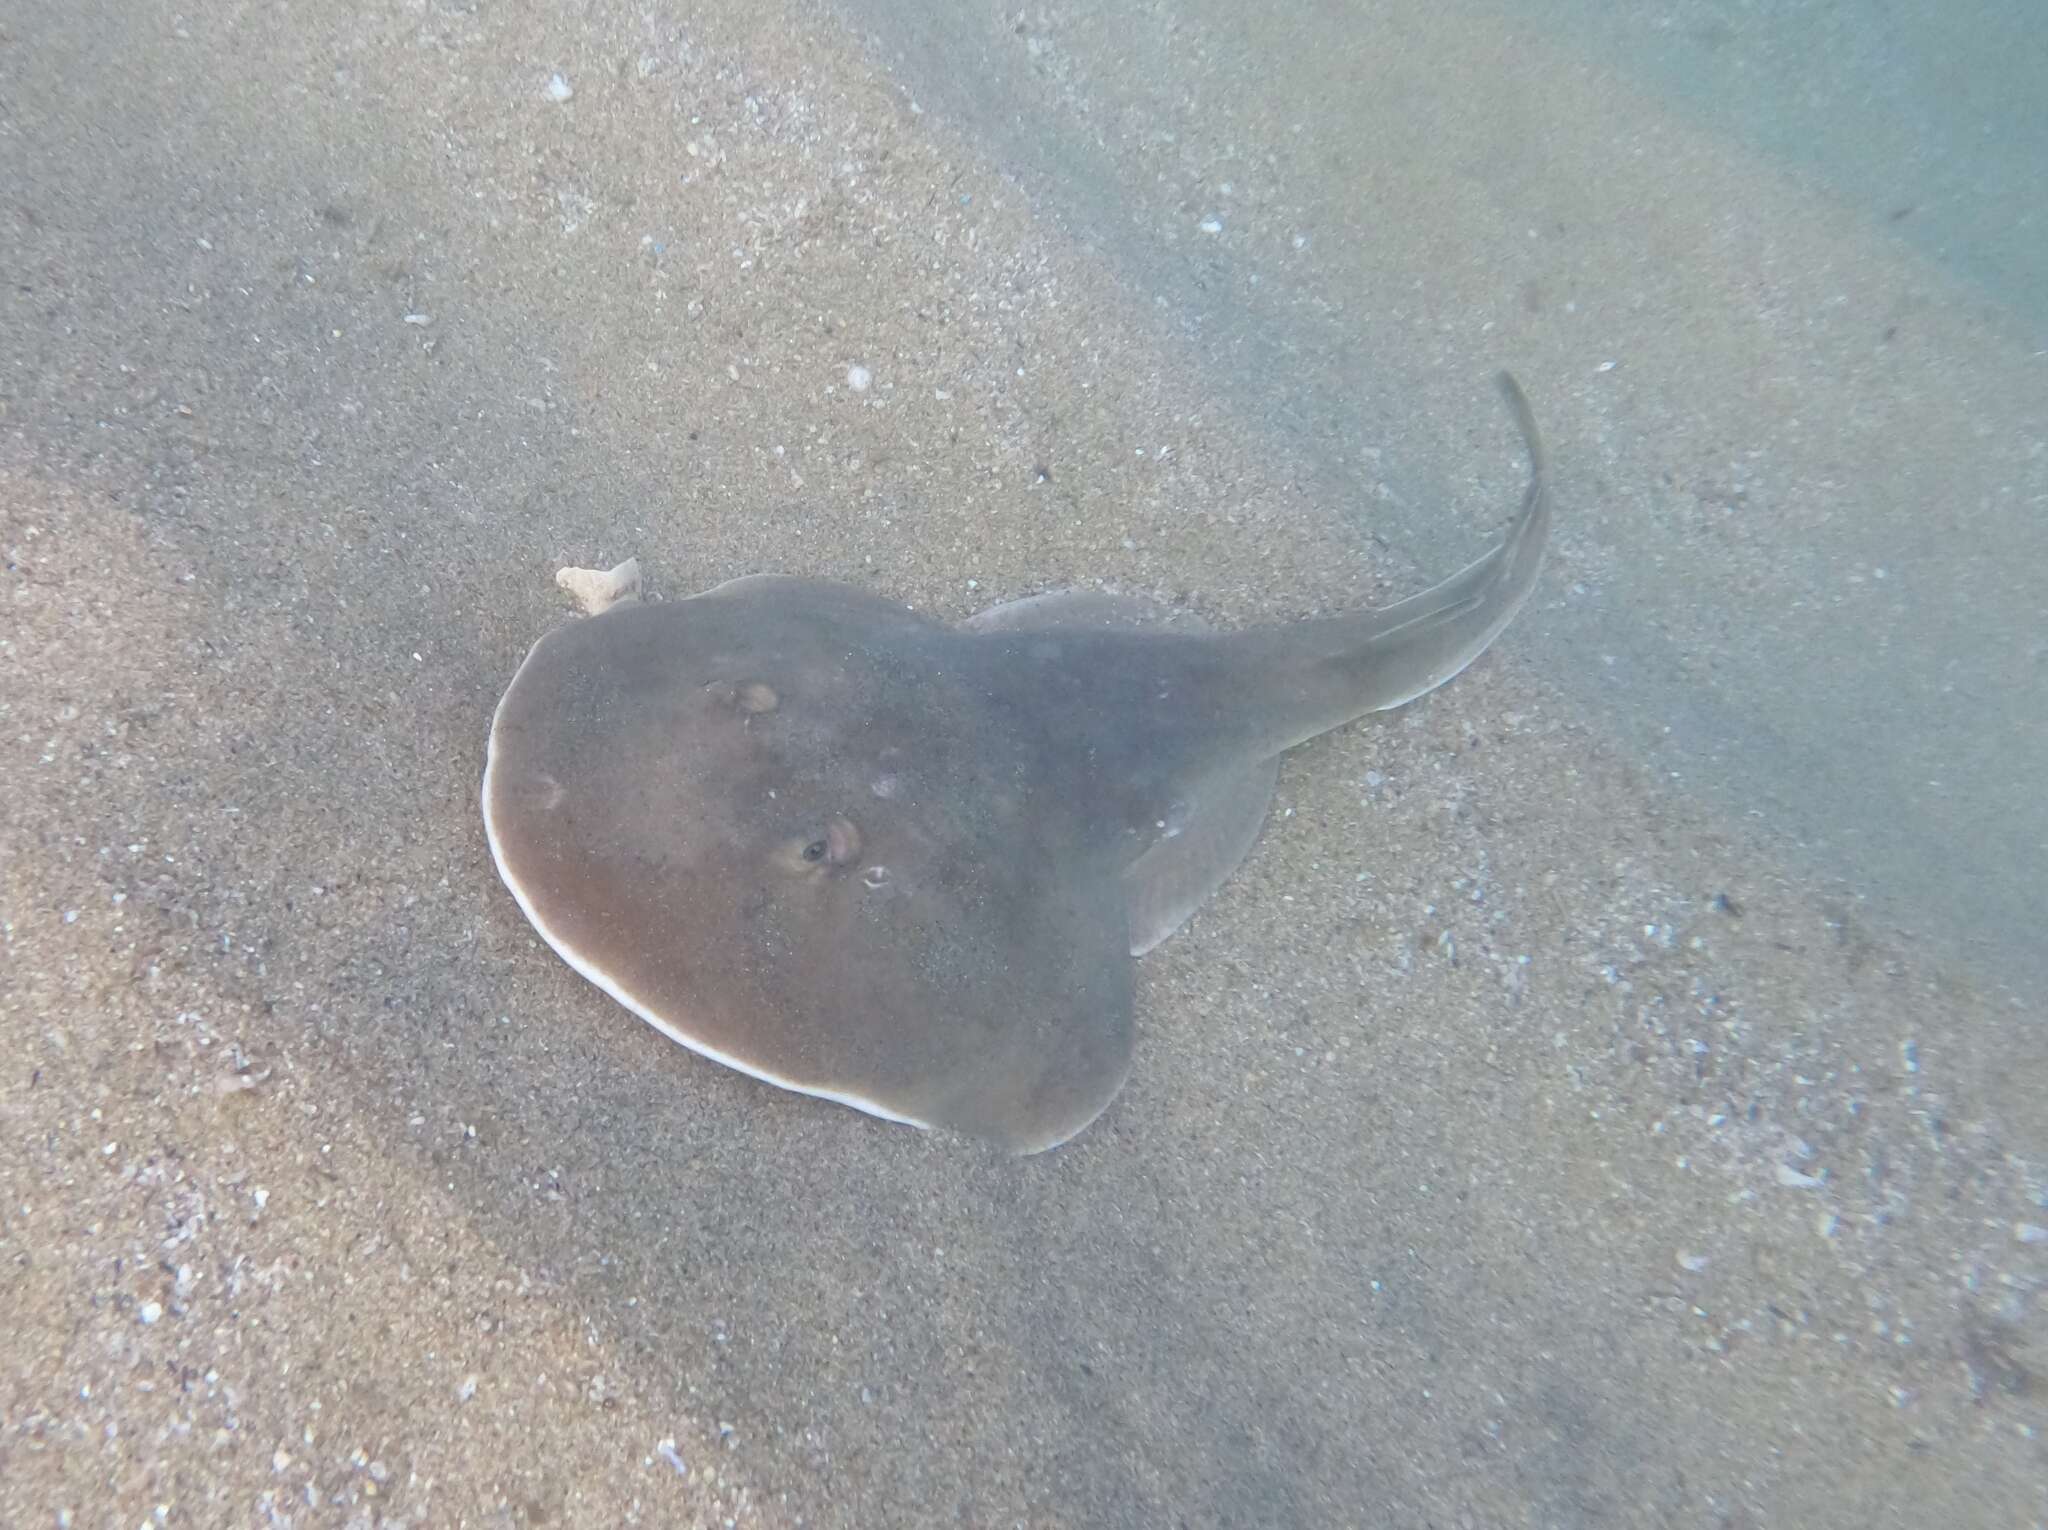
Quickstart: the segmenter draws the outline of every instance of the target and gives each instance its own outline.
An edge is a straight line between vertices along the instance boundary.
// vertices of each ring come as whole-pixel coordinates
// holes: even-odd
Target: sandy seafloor
[[[1864,7],[1785,7],[1776,35],[1754,7],[1675,3],[1623,24],[1599,5],[992,7],[409,3],[29,4],[0,11],[0,1520],[10,1525],[2028,1526],[2048,1522],[2040,901],[2047,336],[2022,143],[1998,127],[2042,61],[2025,28],[1975,73],[1855,24]],[[1510,512],[1522,467],[1486,375],[1505,363],[1524,378],[1558,461],[1557,534],[1542,589],[1496,650],[1443,693],[1290,754],[1272,821],[1243,871],[1139,972],[1139,1051],[1129,1088],[1073,1145],[1023,1162],[768,1089],[691,1057],[611,1005],[536,942],[491,870],[475,804],[490,709],[531,640],[567,615],[552,570],[637,554],[666,596],[764,568],[851,580],[949,617],[1054,585],[1108,583],[1238,626],[1390,599],[1464,563]],[[1954,107],[1950,139],[1912,127],[1903,98]],[[1885,69],[1927,61],[1924,98]]]

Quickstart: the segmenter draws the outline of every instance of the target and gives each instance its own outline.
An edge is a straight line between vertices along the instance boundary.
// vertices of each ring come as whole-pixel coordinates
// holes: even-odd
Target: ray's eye
[[[813,828],[814,837],[785,841],[781,854],[789,858],[789,864],[825,868],[847,868],[861,861],[862,841],[858,828],[845,817],[835,817]]]

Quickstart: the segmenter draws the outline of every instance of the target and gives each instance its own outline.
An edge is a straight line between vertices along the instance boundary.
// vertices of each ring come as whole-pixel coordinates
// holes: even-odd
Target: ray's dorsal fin
[[[1256,840],[1272,800],[1278,768],[1277,756],[1268,756],[1235,772],[1202,778],[1186,795],[1160,804],[1159,837],[1121,872],[1131,956],[1143,956],[1177,930],[1241,863]],[[1061,590],[1015,600],[985,610],[962,624],[965,630],[981,633],[1165,630],[1172,613],[1141,597],[1082,590]],[[1180,632],[1207,632],[1208,628],[1197,619],[1186,620]]]

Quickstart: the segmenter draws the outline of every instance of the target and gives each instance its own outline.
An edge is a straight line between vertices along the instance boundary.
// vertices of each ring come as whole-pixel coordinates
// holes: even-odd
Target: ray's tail
[[[1532,409],[1516,380],[1504,370],[1496,378],[1525,444],[1532,471],[1519,513],[1500,545],[1431,589],[1389,606],[1313,622],[1285,636],[1309,661],[1294,668],[1293,706],[1273,697],[1287,716],[1275,719],[1269,738],[1275,749],[1289,747],[1368,713],[1396,708],[1446,683],[1479,656],[1514,617],[1533,589],[1543,560],[1551,519],[1549,467]]]

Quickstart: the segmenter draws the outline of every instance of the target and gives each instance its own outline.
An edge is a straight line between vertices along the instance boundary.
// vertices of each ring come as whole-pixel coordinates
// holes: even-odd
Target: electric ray
[[[534,927],[571,967],[682,1045],[768,1082],[912,1125],[952,1127],[1027,1153],[1065,1142],[1102,1112],[1126,1078],[1132,1047],[1132,960],[1178,927],[1247,853],[1267,809],[1280,752],[1367,713],[1399,706],[1449,680],[1482,652],[1531,592],[1549,526],[1547,467],[1526,399],[1505,373],[1499,380],[1526,444],[1532,472],[1520,513],[1498,547],[1440,585],[1387,608],[1229,634],[1161,628],[1145,603],[1092,594],[1044,595],[996,607],[955,628],[845,585],[769,575],[742,577],[680,602],[639,603],[637,564],[559,576],[593,614],[541,637],[495,712],[481,798],[497,869]]]

